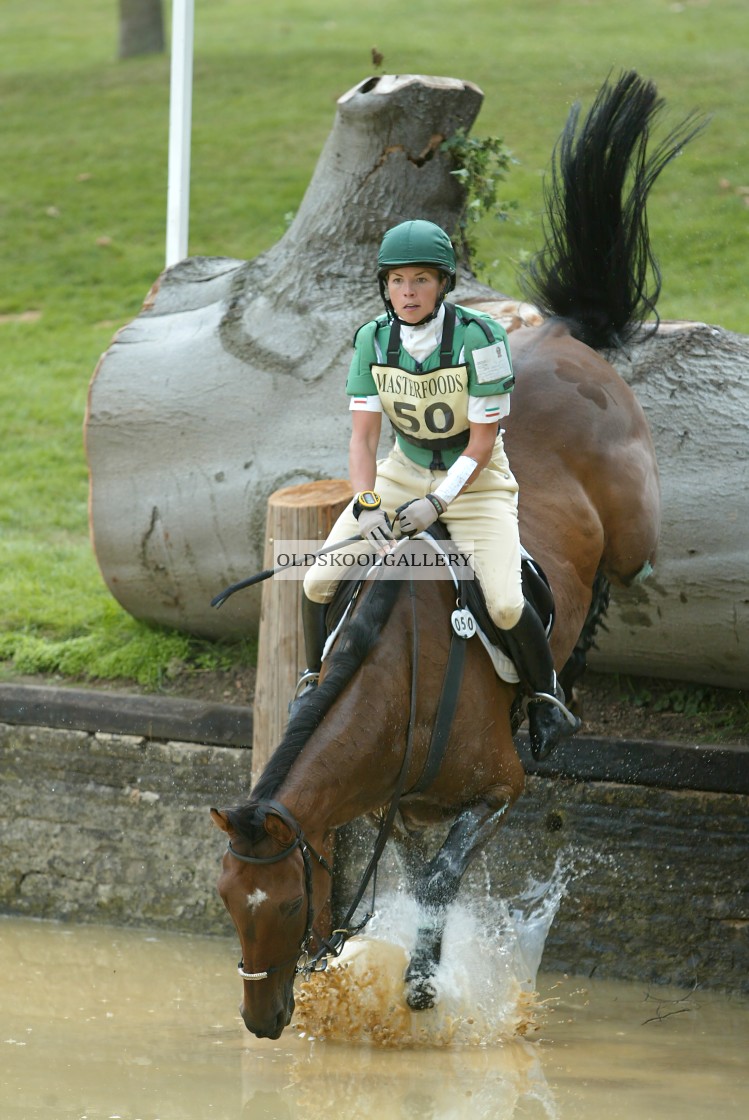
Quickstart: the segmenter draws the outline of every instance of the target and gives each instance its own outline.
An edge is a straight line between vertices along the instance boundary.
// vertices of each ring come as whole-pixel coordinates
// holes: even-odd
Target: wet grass
[[[652,237],[665,275],[661,311],[664,317],[704,319],[745,332],[745,252],[749,163],[739,123],[745,112],[744,0],[636,0],[618,7],[605,0],[533,0],[522,7],[489,0],[465,0],[458,10],[445,0],[415,0],[406,11],[392,0],[369,7],[336,0],[286,0],[271,6],[220,0],[196,8],[190,253],[251,259],[283,235],[287,214],[298,206],[333,121],[336,97],[372,72],[371,47],[380,48],[386,72],[448,74],[473,80],[486,94],[476,133],[502,136],[518,160],[505,187],[518,206],[509,221],[481,225],[476,253],[487,263],[486,278],[501,290],[516,293],[516,266],[540,241],[541,176],[572,100],[588,101],[609,72],[631,67],[656,80],[668,103],[664,126],[696,108],[713,114],[711,126],[658,183],[650,211]],[[5,256],[0,282],[0,656],[11,670],[68,672],[73,664],[92,676],[130,676],[134,659],[146,682],[157,682],[175,658],[189,664],[227,657],[227,650],[152,629],[124,614],[107,594],[90,550],[87,526],[87,474],[81,434],[88,384],[99,356],[118,327],[132,319],[163,266],[166,206],[169,61],[157,56],[116,63],[117,9],[111,0],[5,1],[0,9],[0,96],[2,100],[3,165],[0,174],[0,234]],[[252,657],[245,646],[235,656]]]

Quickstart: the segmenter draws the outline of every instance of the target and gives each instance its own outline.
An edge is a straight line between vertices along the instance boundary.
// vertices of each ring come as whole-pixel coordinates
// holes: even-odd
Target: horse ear
[[[211,808],[210,811],[211,818],[214,825],[225,833],[230,834],[232,830],[227,814],[225,812],[221,812],[215,808]]]
[[[278,816],[270,812],[265,818],[264,825],[266,832],[275,840],[283,846],[289,846],[292,842],[294,837],[294,833],[287,823]]]

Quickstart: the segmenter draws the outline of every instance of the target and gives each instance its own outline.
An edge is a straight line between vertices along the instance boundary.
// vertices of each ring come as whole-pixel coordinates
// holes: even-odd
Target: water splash
[[[340,958],[299,986],[294,1026],[304,1037],[329,1040],[369,1042],[381,1047],[490,1046],[514,1038],[530,1038],[537,1032],[541,1009],[535,991],[536,977],[548,932],[573,874],[573,861],[569,853],[561,853],[547,882],[531,879],[513,903],[489,898],[457,903],[448,911],[440,963],[434,978],[438,1001],[432,1009],[413,1013],[405,1002],[404,975],[423,915],[417,902],[403,891],[383,896],[365,935],[351,939]]]

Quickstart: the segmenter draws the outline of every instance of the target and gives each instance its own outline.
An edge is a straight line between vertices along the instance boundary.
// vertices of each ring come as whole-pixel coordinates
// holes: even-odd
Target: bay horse
[[[487,842],[524,788],[524,772],[512,737],[517,725],[516,687],[500,680],[479,641],[464,642],[464,671],[440,767],[425,785],[422,781],[450,648],[454,588],[446,582],[376,580],[368,582],[324,662],[319,686],[290,724],[246,803],[210,814],[229,839],[218,889],[240,937],[244,1024],[258,1037],[277,1038],[292,1019],[294,978],[317,949],[324,955],[329,928],[334,831],[341,825],[399,802],[401,838],[415,837],[428,825],[452,820],[445,842],[430,859],[410,845],[410,885],[430,918],[420,931],[405,979],[407,1001],[414,1009],[431,1006],[444,917],[471,859]],[[645,206],[652,182],[698,129],[689,116],[650,155],[647,148],[651,125],[663,105],[653,84],[630,72],[603,86],[583,122],[574,107],[553,153],[550,184],[546,188],[546,241],[528,273],[528,296],[548,316],[542,325],[514,330],[511,343],[516,382],[505,441],[519,485],[521,540],[549,577],[557,611],[550,645],[566,691],[584,665],[584,653],[602,611],[609,581],[626,585],[647,575],[654,562],[660,522],[659,471],[647,421],[632,391],[599,351],[624,345],[655,306],[661,279],[650,248]]]

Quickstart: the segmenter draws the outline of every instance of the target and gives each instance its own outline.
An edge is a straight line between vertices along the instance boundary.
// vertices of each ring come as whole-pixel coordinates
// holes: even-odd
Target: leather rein
[[[268,799],[258,803],[257,809],[281,818],[295,835],[292,843],[271,857],[250,856],[239,853],[229,840],[227,852],[242,862],[255,865],[269,865],[286,859],[298,848],[302,853],[307,908],[304,934],[296,955],[282,963],[254,973],[246,972],[242,958],[237,966],[240,979],[247,981],[262,981],[295,961],[295,974],[307,977],[312,973],[325,971],[330,957],[338,957],[349,939],[366,926],[373,915],[377,867],[400,806],[412,760],[416,711],[419,638],[414,580],[409,578],[409,593],[412,615],[412,664],[409,718],[404,756],[387,812],[381,822],[374,850],[340,928],[333,931],[329,938],[318,938],[322,946],[312,956],[309,951],[313,936],[314,907],[311,857],[315,858],[332,879],[333,870],[329,862],[308,842],[298,821],[280,801]],[[427,756],[420,776],[408,793],[423,792],[434,780],[442,763],[460,692],[465,655],[465,640],[453,629],[443,683]],[[372,908],[356,926],[349,926],[371,880],[373,884]],[[465,608],[464,582],[452,573],[458,592],[458,607]]]
[[[272,814],[281,818],[294,834],[294,839],[290,845],[273,855],[263,857],[242,854],[236,850],[229,839],[228,850],[232,856],[242,862],[254,865],[270,865],[286,859],[298,848],[301,852],[303,861],[306,899],[307,905],[305,931],[298,951],[294,957],[281,964],[272,966],[262,972],[246,973],[243,958],[239,961],[238,970],[241,979],[251,981],[268,979],[269,975],[282,969],[292,962],[296,962],[295,974],[306,973],[312,970],[301,964],[302,958],[308,958],[308,952],[313,934],[313,890],[311,857],[315,858],[327,873],[332,877],[333,871],[329,862],[308,843],[298,822],[282,803],[269,799],[259,803],[258,807],[265,815]]]

